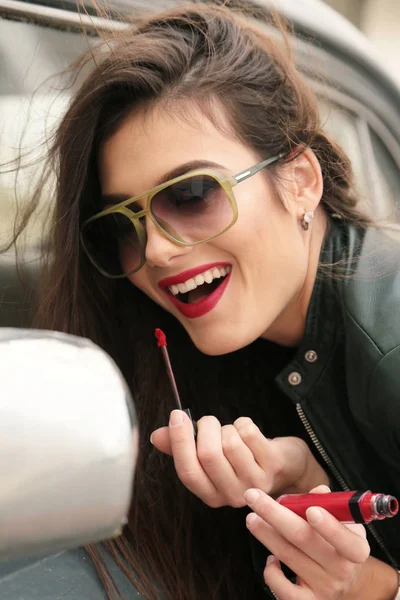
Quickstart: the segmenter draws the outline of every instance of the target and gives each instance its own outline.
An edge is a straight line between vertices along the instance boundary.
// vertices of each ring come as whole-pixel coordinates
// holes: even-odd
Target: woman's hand
[[[175,409],[171,414],[169,425],[153,432],[151,439],[154,446],[161,451],[173,456],[175,466],[178,476],[184,485],[210,507],[232,506],[237,508],[245,506],[244,492],[251,487],[256,487],[275,496],[285,492],[306,492],[313,486],[308,484],[311,472],[316,483],[326,483],[327,476],[312,455],[307,445],[303,440],[293,437],[267,439],[250,418],[243,417],[236,420],[234,424],[222,426],[214,416],[203,417],[197,423],[197,440],[194,439],[192,425],[186,413]]]
[[[363,600],[369,597],[365,592],[367,588],[360,586],[359,578],[365,578],[363,564],[368,559],[370,548],[366,539],[365,528],[358,524],[344,525],[323,509],[314,507],[307,510],[307,521],[281,505],[259,490],[248,490],[245,495],[248,504],[254,512],[247,515],[246,524],[251,533],[270,550],[272,556],[268,558],[264,574],[265,582],[280,600]],[[291,583],[281,571],[280,560],[297,575],[296,584]],[[312,489],[311,493],[327,493],[331,491],[325,485]],[[381,598],[379,594],[373,598]]]

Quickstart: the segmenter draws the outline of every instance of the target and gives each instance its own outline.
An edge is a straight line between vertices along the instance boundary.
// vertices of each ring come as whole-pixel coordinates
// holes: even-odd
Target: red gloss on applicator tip
[[[155,336],[158,342],[158,347],[167,346],[166,337],[165,333],[161,330],[162,329],[157,328],[155,330]]]

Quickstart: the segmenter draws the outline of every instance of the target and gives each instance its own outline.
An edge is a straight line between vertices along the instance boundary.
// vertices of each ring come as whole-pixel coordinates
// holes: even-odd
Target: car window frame
[[[395,137],[388,128],[374,112],[364,104],[341,91],[332,87],[322,85],[316,81],[310,81],[317,96],[328,100],[341,107],[354,115],[356,126],[361,147],[363,148],[362,159],[364,163],[364,169],[368,182],[368,186],[370,190],[371,200],[374,206],[380,206],[380,188],[376,185],[377,179],[377,172],[379,168],[376,161],[370,131],[371,128],[384,145],[394,161],[400,172],[400,145]],[[398,203],[400,206],[400,194]]]

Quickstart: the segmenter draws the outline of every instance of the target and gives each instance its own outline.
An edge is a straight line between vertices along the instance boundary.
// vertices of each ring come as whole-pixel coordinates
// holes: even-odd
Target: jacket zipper
[[[349,487],[325,450],[317,437],[308,420],[300,403],[296,403],[296,409],[301,421],[304,426],[314,445],[344,491],[351,491]],[[365,526],[374,538],[391,563],[391,566],[397,570],[399,568],[396,561],[390,552],[386,547],[381,537],[372,524],[365,524]],[[277,598],[275,593],[273,597]]]

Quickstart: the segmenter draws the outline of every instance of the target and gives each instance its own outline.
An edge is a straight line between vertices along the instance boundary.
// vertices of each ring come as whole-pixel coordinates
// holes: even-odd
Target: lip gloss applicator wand
[[[391,518],[398,514],[399,506],[398,500],[393,496],[380,493],[375,493],[369,491],[358,491],[336,492],[324,494],[288,494],[282,495],[275,500],[280,504],[288,508],[306,520],[306,510],[311,507],[320,507],[326,510],[341,522],[346,523],[362,523],[367,524],[374,520],[381,520],[387,518]]]
[[[192,423],[194,436],[196,439],[197,430],[195,422],[194,422],[189,408],[183,409],[175,379],[167,348],[166,334],[160,329],[158,327],[155,331],[155,336],[157,340],[158,344],[158,348],[160,348],[165,362],[167,372],[171,385],[173,395],[177,405],[178,409],[186,413],[190,419]]]

